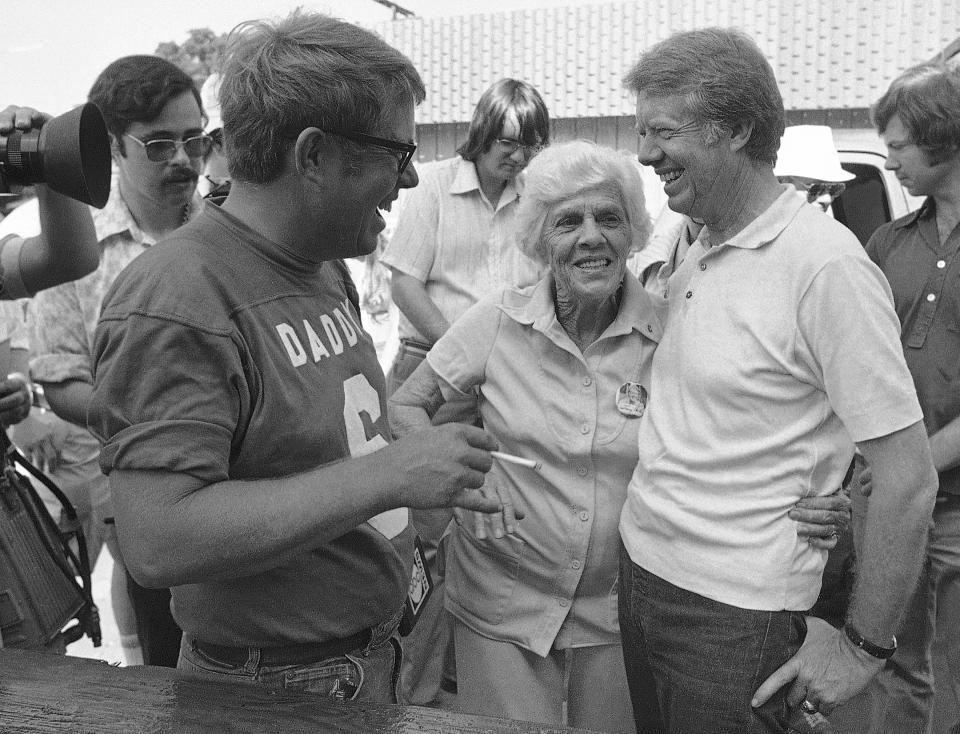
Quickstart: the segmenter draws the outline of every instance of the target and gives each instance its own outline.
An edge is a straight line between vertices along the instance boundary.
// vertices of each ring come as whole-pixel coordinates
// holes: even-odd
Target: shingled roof
[[[429,97],[418,109],[418,123],[468,122],[479,95],[491,82],[506,76],[525,79],[540,89],[554,118],[606,117],[633,114],[633,102],[620,85],[623,73],[645,48],[679,30],[710,26],[736,26],[751,34],[768,56],[777,74],[788,110],[867,108],[878,98],[893,77],[909,65],[930,58],[960,34],[960,3],[955,0],[706,0],[651,0],[449,17],[397,19],[372,26],[385,39],[408,55],[423,75]]]

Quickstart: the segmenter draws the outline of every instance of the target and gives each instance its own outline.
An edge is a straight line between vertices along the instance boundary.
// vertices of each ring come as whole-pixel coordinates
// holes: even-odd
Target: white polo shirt
[[[705,249],[706,229],[668,283],[669,308],[665,335],[654,358],[650,403],[639,433],[639,459],[620,521],[620,532],[632,561],[672,584],[720,602],[748,609],[804,610],[816,601],[827,551],[813,549],[798,533],[787,512],[802,497],[827,495],[837,489],[854,452],[854,442],[885,436],[921,420],[921,413],[900,346],[899,326],[886,280],[848,230],[787,190],[759,217],[730,241]]]

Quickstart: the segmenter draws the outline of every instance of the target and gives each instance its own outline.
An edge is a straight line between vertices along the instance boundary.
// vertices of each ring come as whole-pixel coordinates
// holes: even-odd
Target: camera
[[[110,197],[111,162],[109,140],[105,122],[99,108],[91,103],[86,103],[62,115],[50,119],[38,130],[15,130],[5,136],[0,134],[0,194],[11,193],[10,184],[26,185],[42,183],[61,194],[101,209]]]

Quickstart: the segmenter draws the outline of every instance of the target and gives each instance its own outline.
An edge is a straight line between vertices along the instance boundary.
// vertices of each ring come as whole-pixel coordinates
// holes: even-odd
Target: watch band
[[[884,660],[889,658],[897,651],[897,642],[895,637],[893,637],[893,642],[891,647],[883,647],[868,640],[849,622],[844,625],[844,632],[851,643],[873,657]]]

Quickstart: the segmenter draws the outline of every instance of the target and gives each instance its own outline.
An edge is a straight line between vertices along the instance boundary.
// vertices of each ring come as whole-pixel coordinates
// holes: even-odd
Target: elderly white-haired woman
[[[649,391],[649,365],[662,328],[655,301],[625,269],[630,252],[645,242],[649,227],[638,166],[626,156],[583,140],[550,146],[530,163],[517,216],[519,245],[527,255],[549,266],[549,274],[534,286],[487,297],[462,316],[434,346],[425,361],[391,400],[391,419],[398,433],[424,427],[445,400],[479,387],[484,427],[499,439],[502,451],[540,461],[540,470],[497,460],[487,482],[487,492],[501,491],[508,511],[492,520],[474,518],[453,527],[447,567],[446,604],[454,618],[458,677],[458,706],[466,712],[559,723],[565,697],[570,725],[608,731],[634,731],[618,633],[616,589],[618,546],[617,526],[628,480],[637,461],[637,423]],[[517,522],[509,511],[511,499],[525,510],[523,522]]]
[[[662,331],[661,304],[625,269],[630,252],[645,243],[650,227],[637,165],[627,156],[585,140],[548,147],[530,163],[517,216],[517,242],[527,255],[549,266],[548,274],[535,285],[485,298],[465,313],[433,347],[425,360],[389,401],[394,431],[403,433],[431,425],[430,418],[445,401],[479,388],[483,426],[499,440],[503,452],[540,462],[536,469],[497,458],[483,491],[500,494],[505,511],[493,517],[470,513],[453,527],[447,560],[446,605],[454,618],[458,679],[458,707],[465,712],[569,725],[603,731],[633,732],[634,723],[624,670],[617,617],[618,522],[628,483],[638,458],[638,424],[650,395],[650,364]],[[513,514],[515,504],[525,511],[521,523]],[[563,700],[567,701],[567,721],[562,720]]]

